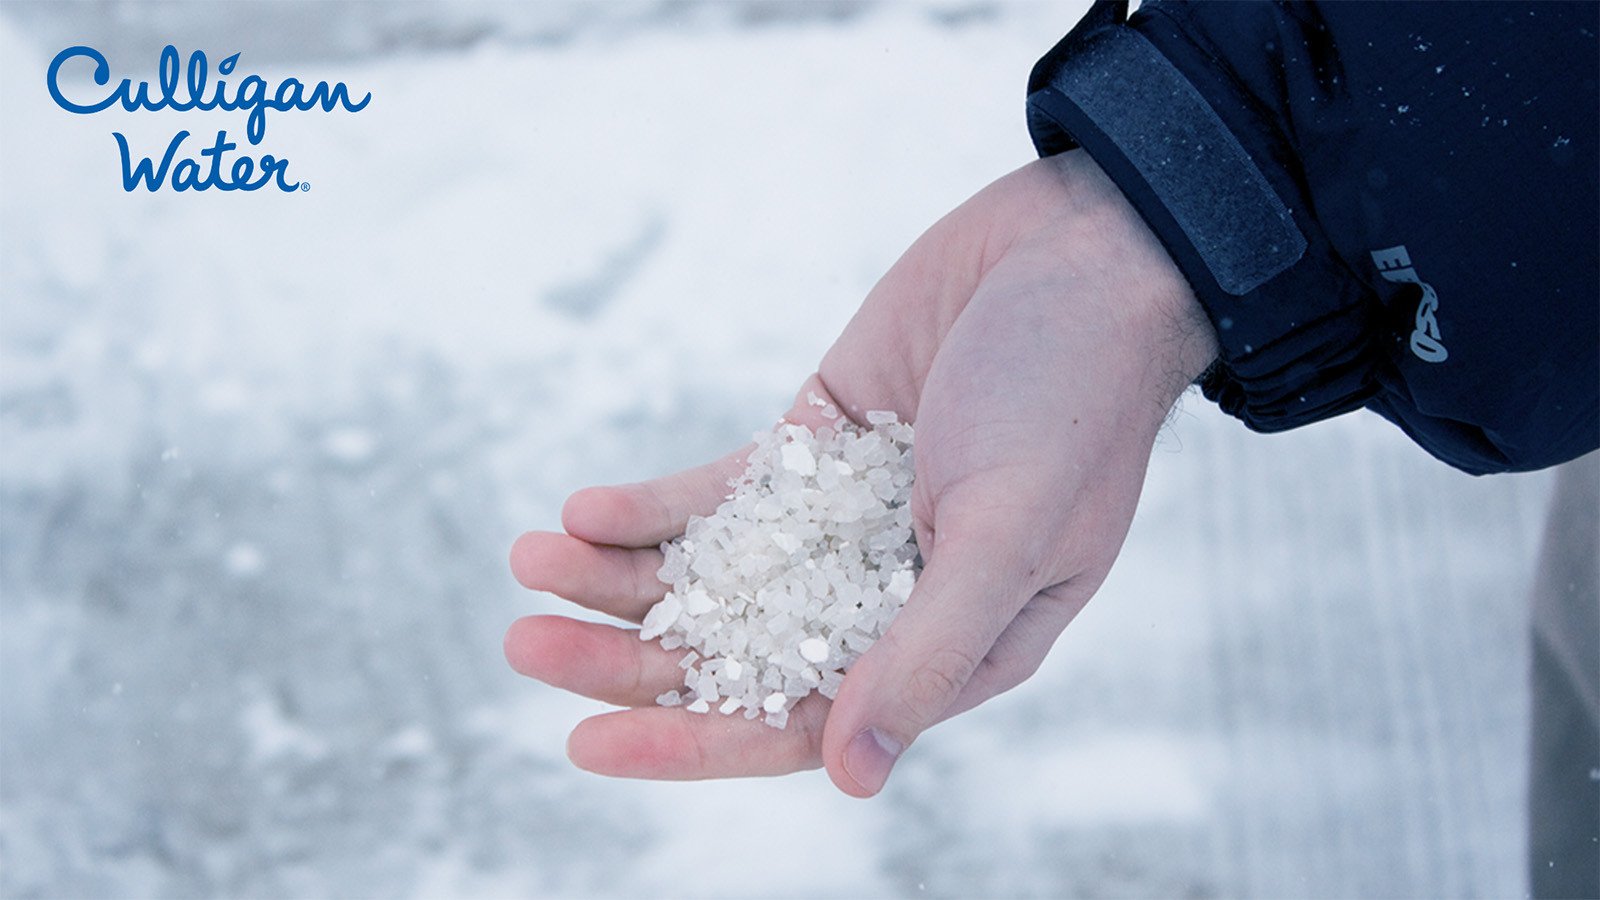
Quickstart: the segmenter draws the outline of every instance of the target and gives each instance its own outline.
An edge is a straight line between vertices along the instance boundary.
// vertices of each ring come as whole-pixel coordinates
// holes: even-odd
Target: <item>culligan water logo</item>
[[[124,78],[108,91],[88,91],[88,96],[68,97],[61,82],[62,69],[78,59],[92,65],[92,83],[103,87],[111,83],[111,69],[104,55],[89,46],[74,46],[59,52],[49,65],[46,82],[53,101],[66,111],[87,116],[117,106],[129,112],[171,110],[180,112],[217,110],[246,112],[245,135],[249,148],[259,147],[265,135],[267,112],[314,111],[360,113],[371,101],[371,92],[352,102],[349,88],[342,82],[333,85],[320,81],[311,87],[291,76],[274,85],[254,73],[230,83],[241,54],[235,53],[216,64],[217,78],[212,79],[206,54],[195,50],[180,73],[180,57],[175,47],[168,45],[161,52],[157,84]],[[141,186],[152,193],[167,185],[172,191],[253,191],[271,185],[284,192],[310,190],[310,182],[291,179],[288,159],[268,153],[253,156],[251,151],[236,154],[240,144],[224,129],[218,131],[212,145],[194,151],[189,130],[178,130],[158,157],[135,152],[123,132],[112,132],[120,153],[122,186],[129,193]],[[82,86],[67,85],[82,92]]]

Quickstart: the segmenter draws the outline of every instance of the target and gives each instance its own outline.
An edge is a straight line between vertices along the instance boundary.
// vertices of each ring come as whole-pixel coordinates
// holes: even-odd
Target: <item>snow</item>
[[[839,795],[819,772],[772,780],[671,784],[606,781],[572,769],[562,751],[568,729],[603,706],[517,678],[500,659],[501,633],[514,616],[572,608],[514,586],[504,552],[520,530],[558,527],[562,499],[579,485],[640,479],[714,458],[781,414],[866,291],[924,226],[1030,154],[1019,105],[1027,71],[1083,7],[533,6],[283,6],[317,24],[301,42],[278,7],[235,4],[209,14],[158,6],[5,3],[0,10],[0,896],[607,896],[1520,895],[1526,596],[1549,482],[1543,475],[1471,479],[1431,461],[1383,421],[1357,415],[1278,437],[1254,435],[1192,398],[1163,435],[1122,561],[1032,680],[930,733],[908,750],[883,796],[865,805]],[[165,39],[233,50],[267,74],[339,79],[375,94],[358,116],[276,116],[266,137],[315,187],[297,196],[122,194],[111,129],[145,145],[238,122],[164,114],[68,116],[40,90],[49,56],[76,41],[120,49],[114,64],[150,66]],[[710,866],[694,821],[731,821],[753,808],[783,811],[726,837]],[[769,864],[772,847],[812,861],[802,887]]]
[[[227,550],[225,558],[225,567],[230,574],[238,578],[248,578],[260,574],[266,563],[259,548],[248,542],[241,542],[235,544]]]
[[[257,764],[283,756],[299,756],[311,760],[321,759],[329,752],[326,742],[301,725],[287,718],[277,704],[267,697],[258,696],[241,711],[240,724],[250,744],[250,755]]]
[[[325,438],[323,443],[324,451],[331,459],[350,464],[364,463],[372,457],[377,448],[377,438],[370,430],[359,428],[348,427],[333,429]]]

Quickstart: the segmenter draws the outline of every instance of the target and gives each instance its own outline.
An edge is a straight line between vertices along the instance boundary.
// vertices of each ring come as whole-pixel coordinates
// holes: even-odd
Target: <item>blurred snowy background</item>
[[[879,801],[847,801],[818,772],[774,781],[665,785],[607,781],[573,770],[563,757],[564,733],[597,706],[517,678],[502,662],[499,637],[514,616],[563,607],[513,584],[504,555],[520,530],[555,527],[564,495],[585,484],[645,478],[723,453],[780,412],[870,285],[922,228],[985,183],[1030,158],[1020,107],[1029,66],[1075,21],[1083,5],[861,4],[7,3],[0,7],[0,894],[10,897],[165,896],[1505,896],[1521,893],[1526,597],[1549,483],[1542,475],[1474,480],[1435,463],[1374,417],[1352,416],[1286,436],[1256,437],[1193,397],[1157,449],[1142,510],[1114,575],[1030,684],[924,737]],[[236,114],[68,114],[49,103],[42,74],[55,51],[80,42],[106,51],[116,73],[148,76],[167,41],[269,76],[340,80],[375,96],[365,113],[269,115],[264,150],[288,157],[309,194],[124,194],[111,130],[156,150],[180,128],[243,130]]]

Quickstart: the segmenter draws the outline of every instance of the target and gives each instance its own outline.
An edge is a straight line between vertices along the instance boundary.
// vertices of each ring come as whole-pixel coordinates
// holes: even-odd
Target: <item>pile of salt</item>
[[[794,704],[815,690],[832,699],[850,665],[879,638],[910,595],[919,564],[910,511],[913,429],[890,412],[867,412],[868,429],[845,421],[817,432],[792,424],[757,434],[745,473],[731,485],[733,492],[712,516],[691,518],[684,535],[661,546],[666,559],[657,576],[672,588],[645,616],[640,638],[659,639],[665,649],[691,648],[681,662],[686,690],[663,693],[657,701],[664,706],[685,705],[690,712],[739,713],[782,729]]]

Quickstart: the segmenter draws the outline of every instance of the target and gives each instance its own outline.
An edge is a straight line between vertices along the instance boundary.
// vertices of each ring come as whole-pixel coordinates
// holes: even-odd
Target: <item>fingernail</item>
[[[881,790],[904,745],[873,728],[867,728],[858,733],[847,746],[844,756],[844,769],[861,787],[874,794]]]

